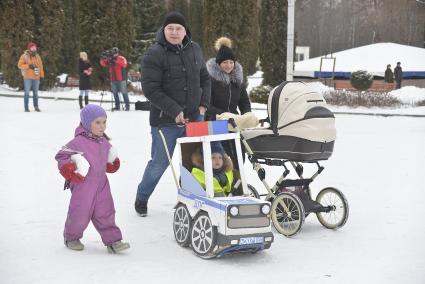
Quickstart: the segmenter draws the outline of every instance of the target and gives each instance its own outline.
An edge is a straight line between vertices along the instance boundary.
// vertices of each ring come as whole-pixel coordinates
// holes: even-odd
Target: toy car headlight
[[[270,206],[268,204],[264,204],[263,206],[262,204],[261,211],[262,213],[266,215],[270,213]]]
[[[237,216],[239,212],[239,210],[237,206],[232,206],[230,209],[230,215],[235,216]]]

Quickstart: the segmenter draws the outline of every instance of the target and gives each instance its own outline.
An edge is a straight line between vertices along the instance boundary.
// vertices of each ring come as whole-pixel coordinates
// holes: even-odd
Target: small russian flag
[[[228,121],[226,120],[217,120],[217,121],[195,122],[185,123],[186,129],[186,137],[203,136],[220,134],[224,134],[228,133]]]

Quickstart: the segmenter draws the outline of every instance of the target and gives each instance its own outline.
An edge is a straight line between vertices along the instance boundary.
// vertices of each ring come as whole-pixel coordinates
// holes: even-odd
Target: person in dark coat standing
[[[190,32],[186,25],[185,17],[177,12],[170,12],[166,17],[164,22],[156,37],[156,43],[147,50],[142,61],[142,86],[145,96],[151,102],[150,115],[150,121],[152,141],[151,148],[151,159],[146,166],[142,180],[138,186],[135,207],[136,212],[141,216],[147,216],[147,204],[149,198],[167,167],[169,163],[163,142],[157,127],[163,125],[162,129],[170,155],[173,154],[177,138],[185,136],[185,127],[170,126],[170,124],[184,124],[189,121],[202,121],[206,110],[209,106],[211,86],[209,76],[204,61],[202,51],[199,45],[191,40]]]
[[[91,90],[91,86],[90,77],[92,73],[93,70],[91,64],[89,60],[86,52],[80,52],[79,67],[79,88],[80,92],[79,97],[79,105],[81,110],[83,107],[83,96],[84,98],[84,102],[86,106],[89,102],[89,90]]]
[[[241,128],[255,127],[258,123],[258,119],[251,111],[251,104],[245,87],[243,83],[243,69],[241,65],[237,60],[232,49],[232,43],[230,39],[226,37],[220,37],[215,44],[215,48],[217,52],[216,58],[210,58],[206,64],[211,80],[211,102],[206,116],[208,120],[224,119],[223,120],[233,118],[240,129]],[[233,163],[238,169],[236,149],[233,141],[223,141],[222,143],[225,150],[233,160]]]
[[[389,83],[393,83],[394,81],[393,73],[391,67],[390,63],[389,65],[388,63],[387,67],[386,71],[385,69],[384,82]]]
[[[401,88],[402,76],[403,73],[402,72],[401,63],[399,62],[397,62],[397,65],[394,70],[394,75],[396,83],[396,89],[400,89]]]

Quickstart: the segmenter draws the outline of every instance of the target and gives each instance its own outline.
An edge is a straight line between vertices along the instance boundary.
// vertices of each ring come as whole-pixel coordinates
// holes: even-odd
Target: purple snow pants
[[[65,224],[64,236],[66,240],[76,240],[82,238],[84,230],[86,229],[90,221],[92,221],[94,226],[101,236],[102,240],[105,245],[109,245],[117,241],[122,240],[122,235],[120,230],[115,223],[115,210],[109,184],[105,173],[103,178],[99,177],[91,180],[90,178],[83,182],[85,186],[75,186],[72,190],[72,194],[67,217]]]

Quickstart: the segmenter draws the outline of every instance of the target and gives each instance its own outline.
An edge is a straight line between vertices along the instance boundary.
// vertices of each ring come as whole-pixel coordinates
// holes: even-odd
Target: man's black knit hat
[[[184,17],[181,13],[175,11],[168,13],[167,16],[166,15],[163,25],[164,29],[168,24],[179,24],[183,26],[186,30],[186,21]]]

